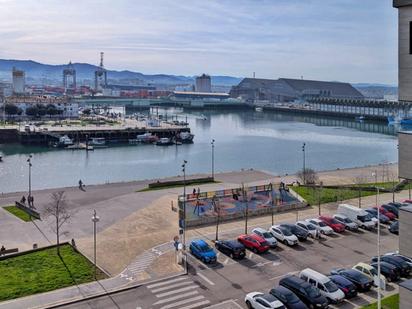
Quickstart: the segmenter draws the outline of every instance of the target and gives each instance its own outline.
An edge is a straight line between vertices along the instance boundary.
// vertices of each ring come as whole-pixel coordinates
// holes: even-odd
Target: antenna
[[[104,52],[100,52],[100,67],[103,68],[104,67],[103,62]]]
[[[253,72],[253,78],[255,78],[255,72]]]

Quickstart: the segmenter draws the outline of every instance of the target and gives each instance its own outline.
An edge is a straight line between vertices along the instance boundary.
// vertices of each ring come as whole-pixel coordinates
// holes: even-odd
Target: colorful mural
[[[236,213],[245,213],[247,208],[249,213],[263,208],[280,207],[289,204],[299,202],[296,198],[292,196],[287,188],[283,187],[277,187],[270,185],[263,185],[250,187],[204,192],[199,192],[193,189],[193,194],[188,194],[186,201],[186,221],[197,220],[203,217],[217,217],[219,211],[221,217]],[[182,215],[183,213],[183,196],[179,196],[179,203]]]

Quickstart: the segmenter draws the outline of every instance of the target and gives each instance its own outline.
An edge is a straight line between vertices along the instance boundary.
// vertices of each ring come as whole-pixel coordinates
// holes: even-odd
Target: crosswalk
[[[140,255],[130,264],[127,267],[120,275],[121,277],[126,279],[127,280],[131,281],[137,278],[139,274],[145,272],[147,268],[151,265],[158,255],[157,252],[149,251],[145,251],[144,253]]]
[[[203,308],[210,304],[209,300],[199,293],[199,285],[186,276],[170,279],[169,279],[146,286],[156,299],[150,308],[163,309],[192,309]]]

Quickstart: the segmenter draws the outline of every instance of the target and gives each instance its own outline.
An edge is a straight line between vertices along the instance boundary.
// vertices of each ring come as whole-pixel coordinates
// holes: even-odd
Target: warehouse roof
[[[291,86],[294,90],[298,91],[302,91],[314,89],[317,89],[329,91],[335,96],[348,97],[356,97],[363,98],[363,95],[356,89],[348,83],[338,82],[331,82],[310,80],[281,78],[278,80],[282,80]]]

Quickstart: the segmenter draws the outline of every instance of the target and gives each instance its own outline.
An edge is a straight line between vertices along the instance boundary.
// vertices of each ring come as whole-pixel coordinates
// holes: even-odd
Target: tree
[[[58,110],[55,105],[51,104],[48,104],[46,108],[46,114],[50,116],[51,119],[51,116],[56,115],[58,114]]]
[[[61,227],[66,223],[68,223],[73,214],[69,209],[66,200],[64,191],[59,191],[51,194],[51,201],[47,206],[44,212],[46,217],[51,217],[56,223],[51,227],[56,234],[57,252],[60,256],[60,241]]]
[[[18,112],[19,108],[16,105],[12,104],[5,104],[4,110],[5,108],[5,113],[8,115],[14,115],[18,114]]]
[[[83,115],[89,116],[91,113],[91,109],[89,108],[87,108],[82,111]]]
[[[38,114],[38,108],[35,106],[31,106],[27,108],[26,111],[26,115],[29,116],[36,117]]]
[[[318,180],[318,176],[315,170],[314,170],[310,168],[306,168],[303,170],[304,169],[300,170],[297,174],[297,177],[301,180],[303,184],[308,185],[308,184],[311,185],[316,184],[316,183]]]
[[[362,184],[366,183],[367,182],[367,178],[362,176],[363,175],[360,175],[354,178],[354,182],[357,186],[358,190],[358,207],[361,208],[362,189]]]

